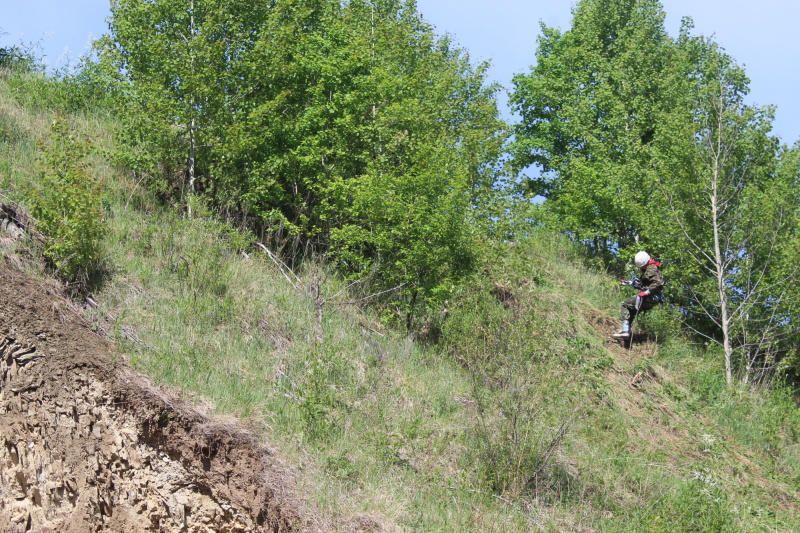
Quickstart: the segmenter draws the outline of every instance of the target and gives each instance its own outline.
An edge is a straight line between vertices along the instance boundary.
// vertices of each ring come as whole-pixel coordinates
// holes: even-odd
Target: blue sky
[[[711,35],[745,68],[751,80],[750,102],[759,105],[778,105],[774,130],[786,144],[792,144],[800,138],[800,98],[797,94],[800,87],[800,30],[796,27],[800,16],[800,3],[794,0],[662,0],[666,15],[667,32],[676,36],[682,16],[692,16],[697,34]],[[458,44],[468,49],[475,60],[490,60],[493,66],[490,73],[493,80],[507,87],[514,74],[526,71],[533,62],[540,20],[549,26],[569,29],[573,0],[417,0],[418,9],[428,21],[435,25],[437,32],[450,34]],[[107,31],[108,0],[0,0],[0,29],[7,34],[0,39],[1,44],[40,42],[49,67],[82,54],[91,36],[97,37]]]

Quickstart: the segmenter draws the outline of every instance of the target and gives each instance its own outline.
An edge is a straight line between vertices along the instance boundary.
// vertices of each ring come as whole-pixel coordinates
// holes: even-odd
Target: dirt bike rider
[[[641,272],[638,285],[633,285],[640,290],[637,296],[633,296],[626,299],[621,303],[620,312],[622,323],[621,330],[612,336],[616,337],[630,337],[630,324],[639,312],[647,311],[661,302],[661,293],[665,283],[661,271],[661,264],[651,258],[647,252],[641,251],[634,256],[634,262]],[[637,300],[639,304],[637,309]]]

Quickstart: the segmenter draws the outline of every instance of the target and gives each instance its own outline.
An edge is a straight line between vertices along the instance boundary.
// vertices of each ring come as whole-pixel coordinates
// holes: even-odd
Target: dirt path
[[[293,495],[294,476],[272,451],[257,443],[253,436],[234,424],[214,421],[157,389],[124,365],[111,345],[92,332],[70,303],[44,282],[35,281],[0,258],[0,532],[179,532],[284,532],[316,529]]]

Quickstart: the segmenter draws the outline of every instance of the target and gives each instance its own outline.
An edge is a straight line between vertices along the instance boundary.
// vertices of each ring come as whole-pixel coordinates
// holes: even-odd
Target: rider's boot
[[[630,335],[630,321],[628,320],[623,320],[621,330],[613,335],[613,337],[621,338],[624,337],[629,337]]]

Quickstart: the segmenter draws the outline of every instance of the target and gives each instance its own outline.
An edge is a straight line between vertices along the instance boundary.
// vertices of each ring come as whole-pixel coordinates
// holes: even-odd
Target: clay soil
[[[293,476],[277,455],[234,422],[217,421],[150,384],[147,379],[128,368],[107,341],[92,331],[72,304],[60,295],[57,285],[33,279],[0,256],[0,532],[232,532],[284,532],[316,529],[293,494]]]

